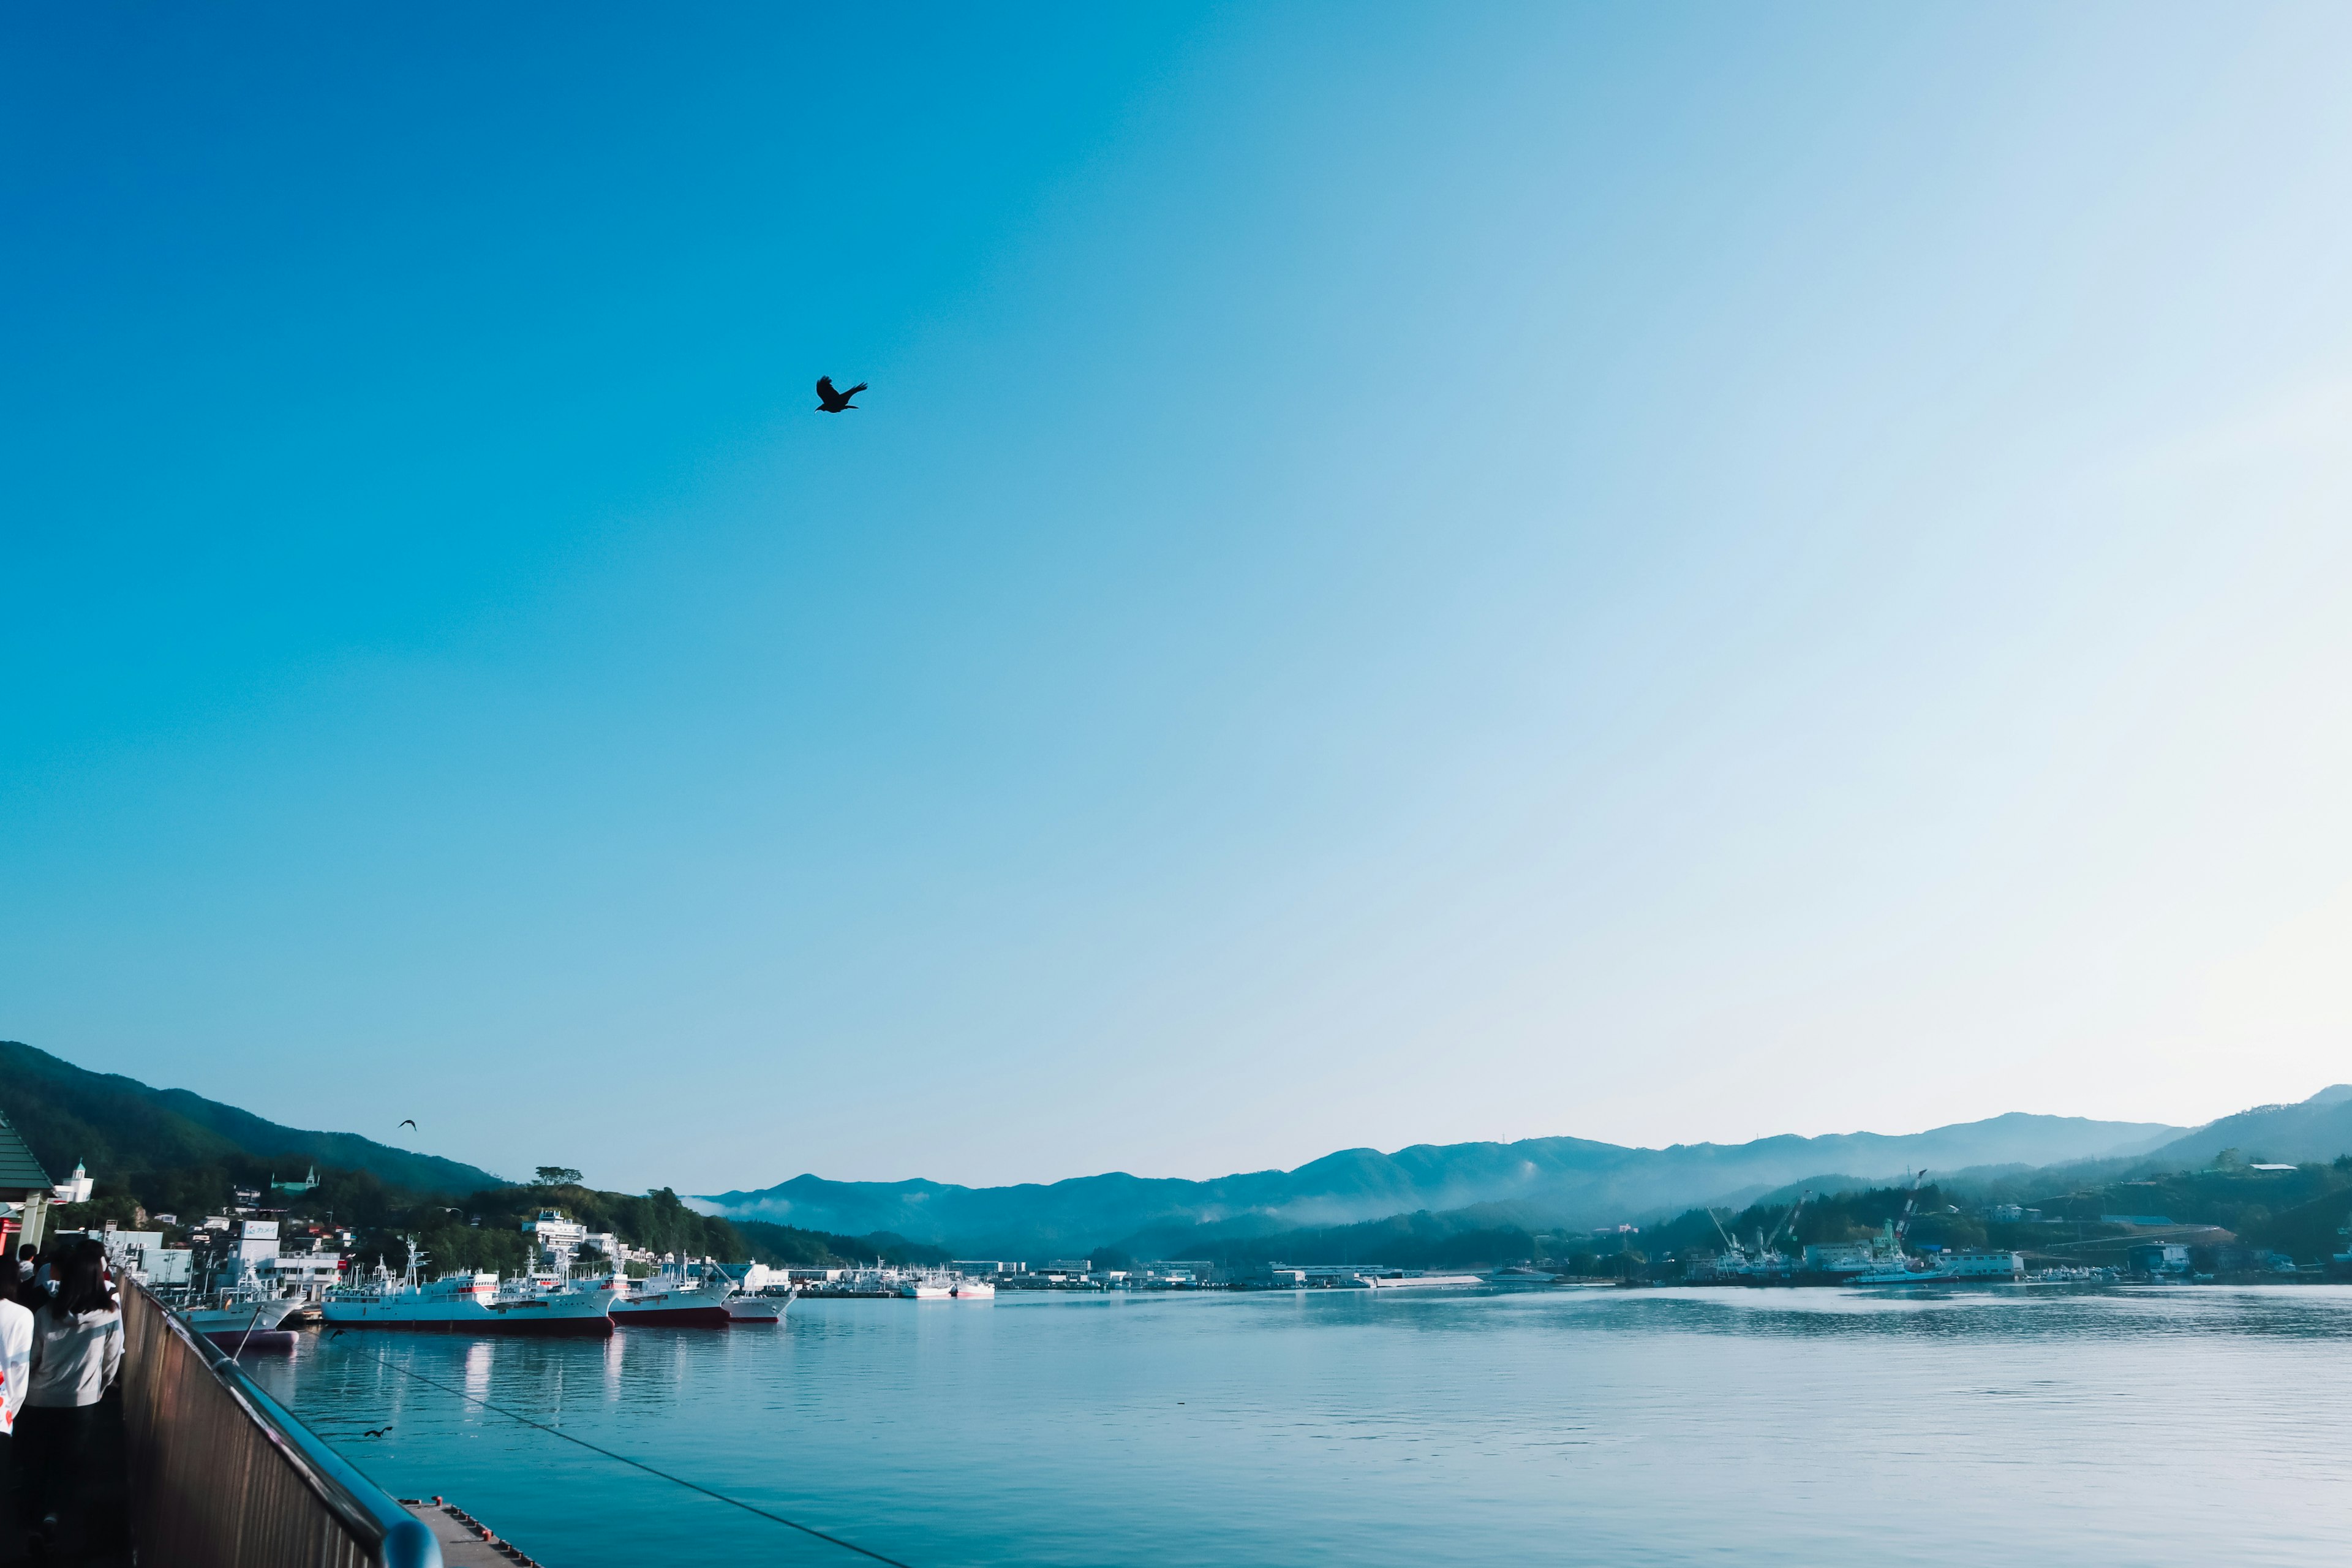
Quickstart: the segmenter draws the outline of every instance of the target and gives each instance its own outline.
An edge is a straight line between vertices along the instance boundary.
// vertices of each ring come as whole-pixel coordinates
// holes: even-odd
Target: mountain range
[[[1902,1135],[1859,1133],[1637,1148],[1570,1137],[1339,1152],[1298,1167],[1190,1181],[1112,1173],[1044,1184],[975,1188],[930,1181],[835,1182],[807,1173],[764,1189],[727,1191],[689,1200],[703,1213],[858,1237],[883,1233],[971,1255],[1045,1258],[1114,1245],[1154,1256],[1184,1256],[1193,1243],[1437,1213],[1462,1224],[1549,1228],[1645,1221],[1706,1204],[1738,1205],[1801,1184],[1832,1188],[1892,1182],[1924,1168],[1940,1179],[2101,1162],[2101,1168],[2202,1169],[2229,1149],[2247,1161],[2323,1162],[2352,1152],[2352,1085],[2336,1085],[2297,1103],[2253,1108],[2194,1128],[2018,1113]],[[55,1177],[82,1161],[99,1176],[217,1163],[232,1153],[263,1161],[360,1169],[415,1192],[463,1195],[505,1184],[488,1170],[349,1134],[289,1128],[182,1089],[158,1089],[126,1077],[91,1072],[23,1043],[0,1041],[0,1108]]]
[[[1710,1202],[1738,1204],[1780,1186],[1832,1173],[1847,1181],[1892,1181],[1922,1167],[1943,1172],[1992,1166],[2038,1166],[2149,1154],[2189,1135],[2179,1126],[2014,1113],[1909,1134],[1780,1135],[1736,1145],[1701,1143],[1647,1150],[1568,1137],[1339,1152],[1290,1171],[1265,1171],[1202,1181],[1148,1179],[1118,1173],[1044,1184],[976,1189],[924,1180],[881,1183],[835,1182],[806,1174],[765,1189],[707,1194],[693,1201],[707,1213],[852,1234],[886,1231],[931,1244],[1027,1258],[1136,1239],[1179,1247],[1185,1234],[1253,1235],[1296,1227],[1349,1224],[1399,1214],[1489,1207],[1497,1222],[1580,1226],[1633,1220]]]
[[[299,1175],[295,1161],[368,1171],[387,1183],[420,1191],[463,1194],[504,1184],[500,1178],[469,1164],[384,1145],[355,1134],[291,1129],[184,1089],[158,1089],[128,1077],[94,1073],[21,1042],[0,1041],[0,1111],[21,1132],[52,1177],[62,1179],[79,1162],[104,1178],[136,1171],[208,1163],[232,1154],[289,1162],[288,1179]]]

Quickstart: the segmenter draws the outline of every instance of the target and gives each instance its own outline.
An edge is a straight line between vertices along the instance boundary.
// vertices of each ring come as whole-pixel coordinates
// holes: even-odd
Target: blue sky
[[[756,1186],[796,1173],[989,1181],[1286,1166],[1340,1146],[1568,1133],[1644,1143],[1930,1125],[2015,1109],[2191,1121],[2342,1079],[2352,952],[2352,100],[2336,80],[2352,19],[2330,9],[1297,6],[707,11],[36,11],[9,17],[0,61],[0,461],[5,471],[0,1036],[299,1123],[393,1136],[507,1171],[561,1161],[609,1185]],[[814,415],[816,374],[875,384],[853,415]]]

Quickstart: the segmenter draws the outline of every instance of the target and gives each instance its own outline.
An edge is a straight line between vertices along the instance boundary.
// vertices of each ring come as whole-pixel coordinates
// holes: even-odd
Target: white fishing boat
[[[992,1300],[996,1292],[996,1287],[992,1282],[960,1276],[950,1288],[951,1296],[957,1300]]]
[[[278,1348],[293,1336],[280,1325],[306,1303],[299,1296],[272,1294],[257,1283],[250,1282],[200,1298],[197,1302],[181,1310],[182,1318],[190,1329],[226,1349]]]
[[[616,1326],[669,1328],[747,1326],[779,1321],[788,1300],[747,1295],[714,1263],[706,1258],[698,1266],[675,1258],[666,1259],[660,1271],[648,1279],[630,1282],[631,1288],[614,1301],[613,1319]]]
[[[611,1333],[611,1312],[619,1293],[609,1278],[564,1287],[524,1278],[503,1288],[496,1272],[470,1271],[431,1280],[424,1278],[425,1259],[412,1237],[404,1273],[396,1279],[381,1264],[369,1282],[330,1291],[320,1305],[325,1322],[333,1328],[499,1334],[602,1336]]]

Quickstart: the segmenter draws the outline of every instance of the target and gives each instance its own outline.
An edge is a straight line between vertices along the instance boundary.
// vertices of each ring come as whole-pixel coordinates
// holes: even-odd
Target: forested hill
[[[2208,1165],[2225,1151],[2235,1150],[2244,1163],[2329,1161],[2352,1150],[2352,1085],[2338,1084],[2299,1102],[2258,1107],[2220,1119],[2154,1151],[2151,1158],[2168,1167],[2192,1168]]]
[[[355,1134],[291,1129],[183,1089],[159,1089],[123,1076],[94,1073],[21,1042],[0,1041],[0,1110],[25,1138],[53,1177],[61,1178],[79,1161],[100,1179],[117,1180],[134,1172],[205,1165],[232,1155],[289,1160],[288,1179],[301,1175],[293,1160],[367,1172],[397,1187],[456,1195],[503,1185],[502,1178],[467,1163],[390,1147]]]
[[[1224,1236],[1346,1225],[1402,1214],[1498,1205],[1568,1224],[1595,1224],[1767,1190],[1830,1170],[1885,1181],[1922,1166],[1943,1170],[2004,1164],[2046,1166],[2074,1160],[2139,1154],[2179,1137],[2183,1128],[2013,1113],[1917,1133],[1772,1137],[1738,1145],[1691,1144],[1648,1150],[1571,1138],[1342,1151],[1297,1168],[1195,1181],[1107,1174],[1039,1184],[976,1189],[932,1182],[843,1183],[805,1175],[764,1190],[727,1192],[695,1200],[709,1213],[853,1234],[878,1231],[969,1249],[963,1256],[1064,1256],[1134,1235],[1214,1226]]]

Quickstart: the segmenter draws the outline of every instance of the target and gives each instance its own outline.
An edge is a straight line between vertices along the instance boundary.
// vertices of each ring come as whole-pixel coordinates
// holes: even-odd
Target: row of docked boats
[[[724,1328],[778,1324],[795,1293],[751,1293],[721,1269],[673,1260],[650,1278],[634,1280],[614,1273],[578,1280],[562,1272],[537,1271],[504,1279],[495,1272],[469,1271],[426,1279],[427,1258],[411,1239],[405,1268],[397,1276],[380,1262],[372,1279],[329,1290],[316,1305],[324,1324],[337,1328],[497,1334],[602,1336],[620,1328]],[[228,1348],[262,1347],[298,1311],[312,1304],[299,1296],[272,1294],[265,1284],[250,1276],[182,1310],[189,1328]]]

